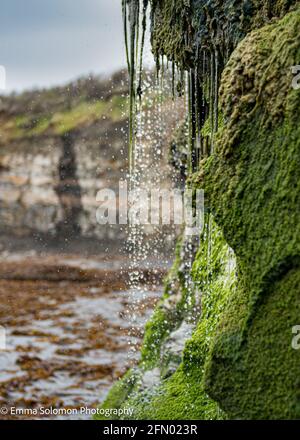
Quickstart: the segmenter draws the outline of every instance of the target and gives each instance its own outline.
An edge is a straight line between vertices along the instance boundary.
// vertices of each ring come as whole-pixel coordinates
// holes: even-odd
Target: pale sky
[[[108,74],[125,66],[121,5],[121,0],[1,0],[0,15],[0,64],[6,68],[6,88],[7,92],[37,87],[48,87],[52,85],[62,84],[81,76],[91,73],[98,74]]]

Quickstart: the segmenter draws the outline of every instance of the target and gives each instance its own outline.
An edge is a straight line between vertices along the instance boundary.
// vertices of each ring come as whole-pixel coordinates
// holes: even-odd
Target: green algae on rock
[[[165,295],[155,312],[147,327],[142,350],[142,359],[138,369],[133,370],[112,389],[104,404],[106,408],[113,406],[117,395],[118,407],[128,406],[134,408],[133,419],[197,419],[224,418],[225,415],[214,401],[209,398],[203,389],[203,377],[204,367],[209,350],[209,342],[228,297],[235,291],[235,266],[234,255],[225,242],[219,229],[213,222],[207,222],[206,228],[202,236],[202,245],[199,249],[191,273],[193,284],[192,292],[186,292],[186,279],[183,273],[177,284],[176,279],[187,254],[179,252],[184,248],[183,239],[178,247],[177,259],[166,283]],[[128,390],[128,379],[133,374],[135,378],[134,385]],[[197,347],[200,338],[201,348]],[[186,300],[189,294],[190,300]]]
[[[300,318],[299,276],[300,230],[298,221],[300,196],[299,171],[300,158],[299,95],[291,86],[290,66],[295,64],[300,57],[300,47],[296,40],[300,30],[300,9],[289,14],[276,24],[272,24],[252,33],[242,42],[233,55],[224,73],[221,91],[222,106],[227,123],[219,135],[218,153],[206,163],[204,182],[208,203],[229,244],[237,256],[239,272],[237,296],[231,307],[223,316],[224,328],[217,333],[210,366],[206,373],[206,388],[209,394],[220,403],[225,410],[234,417],[249,418],[300,418],[298,369],[300,364],[300,353],[291,349],[291,328]],[[249,98],[248,81],[252,84]],[[236,72],[234,82],[231,73]],[[230,396],[225,395],[230,388]]]

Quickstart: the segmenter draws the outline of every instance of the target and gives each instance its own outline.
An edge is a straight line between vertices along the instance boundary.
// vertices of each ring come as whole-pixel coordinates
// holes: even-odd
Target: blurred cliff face
[[[74,251],[86,249],[96,253],[102,252],[107,248],[123,249],[126,237],[125,226],[115,225],[97,225],[96,211],[99,204],[96,200],[96,193],[105,187],[118,192],[120,179],[126,178],[127,167],[128,95],[127,74],[119,71],[109,79],[103,79],[92,77],[79,80],[66,86],[45,90],[28,92],[1,98],[0,103],[0,225],[2,249],[19,247],[48,249],[52,247],[62,251],[70,249]],[[166,184],[170,186],[171,172],[168,165],[168,149],[171,133],[176,123],[170,114],[167,131],[163,134],[166,153],[161,163],[161,168],[166,170]]]
[[[126,113],[127,92],[126,75],[120,72],[108,80],[93,78],[83,79],[64,87],[41,91],[28,92],[21,95],[2,98],[0,110],[0,229],[12,236],[35,238],[37,242],[54,242],[65,243],[76,238],[97,239],[103,242],[122,239],[125,233],[119,228],[99,227],[96,222],[95,212],[97,191],[103,187],[117,188],[126,167],[127,120]]]

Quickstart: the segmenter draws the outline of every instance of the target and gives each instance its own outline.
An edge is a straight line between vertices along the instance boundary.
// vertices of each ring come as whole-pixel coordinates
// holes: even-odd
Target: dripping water
[[[198,171],[202,160],[215,152],[215,137],[219,127],[218,95],[222,58],[220,48],[216,45],[217,35],[212,34],[205,44],[201,44],[201,38],[196,38],[195,62],[193,67],[186,70],[176,64],[175,60],[166,60],[163,54],[155,54],[156,80],[152,74],[143,68],[144,61],[150,52],[150,37],[154,24],[154,15],[153,8],[148,12],[149,0],[122,0],[126,53],[130,82],[129,163],[129,188],[138,196],[145,187],[155,186],[159,189],[163,181],[159,172],[154,177],[148,172],[154,164],[159,171],[163,148],[164,117],[163,101],[168,93],[173,99],[173,103],[181,95],[185,96],[185,110],[188,128],[188,171],[190,175]],[[132,304],[130,313],[133,327],[136,311],[139,306],[139,299],[147,294],[142,285],[142,275],[139,269],[140,264],[149,265],[149,255],[155,255],[161,237],[158,233],[151,242],[147,236],[147,226],[130,225],[129,234],[129,253],[131,258],[130,286],[132,293]],[[191,237],[184,237],[182,256],[186,290],[192,292],[194,288],[191,276],[192,265],[199,242]],[[212,218],[208,213],[206,237],[207,242],[207,260],[208,266],[211,258],[211,241]],[[149,14],[151,19],[151,29],[147,28]],[[184,35],[187,45],[191,43],[188,35]]]
[[[130,191],[134,199],[143,199],[146,205],[150,206],[149,199],[143,195],[150,189],[161,189],[166,183],[166,170],[161,164],[166,161],[164,152],[170,130],[168,118],[174,120],[183,116],[172,100],[173,88],[171,74],[164,58],[160,59],[160,67],[156,74],[145,66],[154,65],[154,61],[151,52],[149,30],[146,25],[148,21],[148,0],[123,1],[123,11],[126,52],[128,56],[128,62],[130,85],[129,174],[128,178]],[[153,271],[153,265],[167,266],[168,258],[163,256],[161,251],[170,237],[174,242],[174,231],[164,230],[159,226],[152,226],[148,224],[137,224],[131,219],[128,232],[128,253],[130,258],[129,281],[130,300],[127,309],[127,316],[130,323],[130,328],[128,341],[129,347],[129,357],[135,361],[137,350],[135,335],[144,330],[142,321],[138,318],[138,314],[143,312],[143,308],[149,292],[144,279],[145,268]],[[157,290],[159,281],[154,279],[150,288]],[[150,224],[150,215],[147,220]],[[176,75],[174,71],[174,80]]]

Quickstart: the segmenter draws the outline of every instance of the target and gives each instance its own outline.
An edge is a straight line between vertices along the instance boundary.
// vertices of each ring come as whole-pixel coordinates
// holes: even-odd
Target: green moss
[[[290,270],[282,279],[274,283],[269,290],[264,292],[264,296],[256,313],[247,329],[242,333],[241,328],[234,330],[227,325],[225,329],[219,329],[214,344],[211,357],[206,370],[205,385],[206,391],[229,413],[231,418],[252,419],[298,419],[300,414],[299,399],[299,380],[298,375],[300,360],[300,353],[291,348],[292,334],[291,329],[299,319],[300,314],[299,297],[299,285],[300,277],[299,268]],[[243,317],[238,308],[234,307],[230,310]],[[228,320],[229,315],[225,314],[223,319]]]
[[[124,407],[126,400],[133,392],[137,384],[140,377],[140,373],[136,369],[131,369],[117,382],[114,385],[111,389],[105,401],[101,407],[103,409],[119,409]],[[105,415],[101,416],[102,415],[97,415],[94,419],[101,420],[106,420]]]
[[[161,348],[168,335],[185,319],[189,316],[184,306],[187,301],[184,295],[175,303],[173,309],[165,308],[170,297],[166,295],[171,284],[166,283],[166,294],[154,314],[146,329],[141,367],[143,373],[156,367],[160,368],[162,380],[158,385],[150,389],[137,386],[134,391],[124,396],[123,389],[119,392],[119,383],[113,390],[112,394],[118,393],[121,400],[124,399],[123,405],[134,408],[134,419],[218,419],[227,417],[220,409],[217,403],[209,398],[204,389],[203,375],[205,363],[209,353],[210,343],[222,312],[229,297],[234,294],[235,276],[234,258],[224,239],[220,230],[212,221],[208,221],[207,226],[202,236],[201,245],[193,265],[192,274],[197,294],[201,296],[202,314],[196,329],[192,337],[186,344],[180,366],[174,374],[164,378],[164,366],[161,359]],[[180,273],[183,241],[178,245],[176,261],[169,276],[168,283]],[[177,311],[176,318],[170,314],[170,310]],[[107,400],[104,405],[110,405],[112,400]]]
[[[142,349],[142,359],[146,364],[149,368],[154,367],[157,362],[159,358],[161,345],[164,339],[169,335],[172,330],[176,325],[176,318],[173,316],[171,320],[169,315],[168,310],[163,307],[163,301],[162,304],[157,307],[152,318],[146,325],[145,332],[145,336]]]
[[[201,377],[195,372],[188,374],[180,367],[169,380],[166,381],[158,388],[138,393],[132,395],[128,402],[129,407],[135,408],[134,419],[149,420],[204,420],[221,419],[225,418],[225,414],[219,409],[218,405],[209,398],[205,393],[201,384]]]
[[[226,308],[212,344],[212,353],[205,371],[206,390],[232,417],[245,418],[299,418],[299,383],[297,378],[300,361],[299,353],[291,349],[291,329],[299,320],[300,313],[299,276],[300,230],[298,219],[300,190],[299,167],[300,162],[299,95],[291,86],[290,67],[300,59],[300,46],[296,43],[300,30],[300,10],[285,17],[282,21],[254,32],[246,38],[233,55],[224,74],[221,95],[226,124],[219,134],[219,141],[216,154],[206,162],[204,179],[207,201],[216,220],[224,232],[227,241],[236,253],[238,261],[238,285],[236,294]],[[232,101],[233,96],[240,98]]]
[[[241,2],[235,2],[231,0],[225,0],[221,2],[217,0],[200,0],[196,2],[189,0],[152,0],[151,4],[152,14],[152,43],[153,51],[157,58],[162,54],[182,68],[195,68],[197,57],[203,50],[207,54],[217,49],[227,61],[227,56],[230,55],[239,42],[252,30],[260,27],[269,22],[275,17],[281,17],[293,7],[298,4],[298,0],[275,0],[271,2],[267,0],[257,0]]]
[[[177,371],[168,379],[164,380],[160,386],[150,397],[148,390],[144,396],[145,405],[140,403],[141,394],[133,395],[127,404],[136,408],[135,417],[141,418],[178,420],[191,419],[221,419],[226,418],[226,414],[220,410],[219,405],[209,397],[204,389],[203,375],[210,351],[211,343],[216,329],[227,303],[235,293],[235,273],[234,256],[224,240],[221,232],[213,221],[208,221],[206,230],[203,235],[199,251],[195,259],[192,272],[198,293],[201,297],[202,310],[201,317],[192,338],[187,341],[183,354],[183,360]]]
[[[180,65],[186,64],[193,53],[192,45],[188,45],[188,41],[192,42],[192,29],[190,25],[191,21],[191,9],[190,0],[179,0],[175,1],[169,0],[160,0],[162,1],[152,0],[152,18],[153,22],[152,43],[153,51],[158,59],[160,55],[165,55],[169,59]]]

